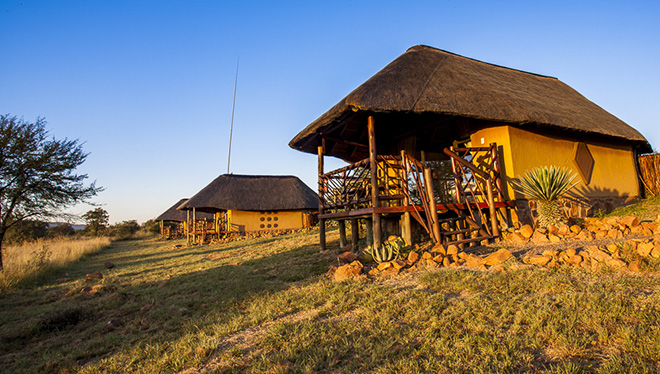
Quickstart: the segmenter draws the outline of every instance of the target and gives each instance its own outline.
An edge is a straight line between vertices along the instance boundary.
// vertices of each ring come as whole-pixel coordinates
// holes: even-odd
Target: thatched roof
[[[186,202],[178,209],[190,209],[194,207],[199,211],[205,211],[212,212],[226,210],[266,211],[299,210],[313,210],[318,209],[318,198],[315,192],[313,191],[298,178],[294,176],[259,176],[226,174],[218,177]]]
[[[186,215],[187,214],[185,210],[178,210],[177,208],[189,200],[185,198],[180,200],[175,204],[155,219],[157,221],[185,222],[187,218]],[[213,219],[213,215],[206,213],[199,213],[201,214],[196,214],[196,218],[200,218]]]
[[[364,112],[368,113],[431,114],[513,124],[523,128],[539,126],[565,132],[596,134],[633,143],[645,150],[651,149],[646,139],[637,131],[583,96],[556,78],[524,72],[479,61],[427,46],[416,46],[411,48],[365,82],[294,137],[289,144],[292,148],[315,154],[321,137],[333,132],[356,113]],[[399,126],[411,128],[417,125],[407,121]],[[365,120],[361,126],[367,127]]]

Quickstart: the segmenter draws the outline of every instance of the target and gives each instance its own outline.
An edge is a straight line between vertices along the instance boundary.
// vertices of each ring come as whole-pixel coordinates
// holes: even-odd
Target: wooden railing
[[[440,224],[437,211],[438,204],[455,206],[453,211],[484,236],[498,236],[499,232],[495,202],[504,202],[504,196],[501,185],[499,163],[495,143],[489,147],[445,149],[444,153],[448,156],[452,167],[454,196],[442,196],[440,200],[434,190],[434,177],[431,168],[403,152],[400,156],[386,155],[376,155],[376,189],[372,185],[371,165],[369,158],[321,175],[319,181],[320,213],[345,212],[366,208],[405,207],[413,206],[422,208],[398,210],[410,212],[411,216],[429,233],[434,241],[441,241]],[[377,191],[377,197],[373,200],[373,191]]]
[[[455,182],[457,202],[467,207],[467,212],[470,216],[468,222],[474,226],[479,225],[487,229],[492,236],[499,236],[499,228],[495,203],[504,201],[500,173],[499,160],[497,154],[496,144],[492,143],[490,147],[472,148],[445,148],[443,152],[451,159]],[[488,217],[483,210],[476,208],[481,203],[486,203],[488,207]],[[485,223],[489,220],[491,224],[490,231]]]

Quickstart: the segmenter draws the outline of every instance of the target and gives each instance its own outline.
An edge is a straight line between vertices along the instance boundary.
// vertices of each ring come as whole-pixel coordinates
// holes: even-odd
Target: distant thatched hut
[[[313,216],[318,207],[318,198],[314,192],[298,178],[294,176],[259,176],[226,174],[218,177],[177,209],[183,210],[194,211],[195,216],[199,212],[215,214],[218,234],[235,233],[242,233],[251,231],[297,229],[311,226],[313,222]]]
[[[184,236],[186,232],[187,224],[187,215],[185,211],[176,209],[189,200],[185,198],[180,200],[156,218],[155,220],[159,222],[160,226],[160,234],[167,238],[174,238]],[[213,222],[214,217],[213,214],[204,213],[200,213],[197,218]]]
[[[503,206],[516,206],[521,220],[530,214],[526,200],[510,188],[510,181],[532,167],[550,164],[569,167],[579,173],[581,178],[577,193],[587,204],[569,206],[571,215],[584,215],[591,209],[608,208],[640,193],[636,169],[636,154],[651,151],[649,143],[640,133],[557,79],[482,62],[426,46],[417,46],[411,48],[356,89],[294,137],[289,144],[292,148],[319,155],[319,177],[322,200],[320,219],[370,218],[380,226],[380,213],[405,212],[415,213],[421,205],[420,192],[428,192],[437,203],[466,204],[437,206],[439,211],[456,209],[455,215],[468,215],[476,223],[470,226],[476,229],[493,218],[493,208],[501,211]],[[334,156],[353,164],[333,172],[323,171],[323,155]],[[352,182],[340,181],[346,173],[373,185],[359,200]],[[399,171],[421,161],[416,191],[408,189],[408,174]],[[430,229],[443,223],[433,219],[432,203],[419,218]],[[431,168],[435,177],[427,181],[433,188],[428,190],[422,176],[424,168]],[[349,199],[337,199],[342,189],[348,192]],[[374,240],[378,243],[380,227],[374,226]],[[389,193],[393,182],[402,186],[394,193]],[[492,182],[493,190],[485,188],[488,180]],[[445,235],[438,229],[436,240]],[[488,202],[487,193],[495,196]],[[475,212],[486,212],[478,217]]]

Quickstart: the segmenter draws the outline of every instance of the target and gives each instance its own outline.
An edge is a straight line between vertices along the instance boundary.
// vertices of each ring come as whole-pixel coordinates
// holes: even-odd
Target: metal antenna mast
[[[231,151],[231,147],[233,132],[233,124],[234,118],[235,104],[237,85],[238,71],[239,67],[240,55],[237,59],[237,65],[235,79],[235,84],[233,97],[232,112],[230,129],[229,146],[228,161],[227,170],[227,174],[231,173],[230,172],[230,163]]]

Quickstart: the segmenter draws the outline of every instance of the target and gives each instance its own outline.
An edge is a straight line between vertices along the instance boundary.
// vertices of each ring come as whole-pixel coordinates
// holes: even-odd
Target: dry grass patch
[[[8,246],[3,249],[3,257],[4,269],[0,274],[0,293],[20,283],[31,280],[39,276],[44,272],[55,267],[61,267],[78,260],[83,256],[94,253],[110,245],[110,239],[105,237],[89,238],[73,239],[69,238],[49,239],[42,239],[32,242],[19,245]]]

